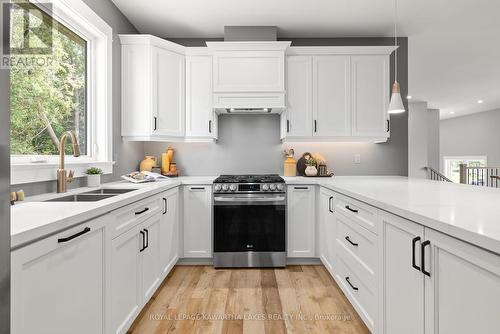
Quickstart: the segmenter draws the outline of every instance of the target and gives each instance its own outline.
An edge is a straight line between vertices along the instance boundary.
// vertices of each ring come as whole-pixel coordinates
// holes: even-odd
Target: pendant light
[[[397,0],[395,0],[395,5],[394,28],[394,46],[396,47],[395,52],[395,56],[394,60],[395,66],[395,80],[392,86],[392,92],[389,107],[388,114],[394,114],[401,113],[405,112],[405,108],[401,97],[400,86],[397,80],[398,76],[398,72],[397,43]]]

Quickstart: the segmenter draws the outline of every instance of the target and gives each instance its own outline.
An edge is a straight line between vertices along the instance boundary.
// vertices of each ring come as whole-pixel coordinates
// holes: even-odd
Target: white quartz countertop
[[[402,177],[344,177],[322,178],[296,177],[285,177],[286,182],[290,184],[316,184],[354,198],[410,220],[499,254],[500,254],[500,189],[474,186]]]
[[[216,176],[195,176],[193,177],[179,177],[168,180],[142,184],[135,184],[124,181],[103,184],[101,188],[131,188],[137,190],[94,202],[42,202],[45,200],[68,195],[81,193],[98,189],[99,188],[79,188],[63,194],[57,194],[53,193],[30,197],[26,197],[26,201],[18,203],[11,207],[11,248],[15,248],[94,218],[152,195],[183,184],[211,184]]]
[[[284,177],[287,184],[304,184],[319,185],[387,211],[496,253],[500,254],[500,189],[478,187],[434,181],[393,176],[370,176],[348,177],[337,176],[330,178]],[[139,185],[125,182],[118,182],[102,185],[107,188],[138,188],[138,190],[95,202],[39,202],[58,195],[52,194],[27,198],[26,202],[13,206],[11,212],[11,247],[15,248],[61,230],[73,226],[144,198],[180,185],[201,184],[211,184],[216,176],[178,177],[170,180]],[[89,191],[96,188],[80,188],[67,194]]]

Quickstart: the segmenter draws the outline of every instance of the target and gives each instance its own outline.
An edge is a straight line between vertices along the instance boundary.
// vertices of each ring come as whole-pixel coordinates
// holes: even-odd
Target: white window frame
[[[444,156],[443,159],[443,167],[444,175],[449,178],[451,177],[451,174],[450,165],[446,162],[451,161],[463,161],[480,160],[484,160],[486,165],[487,165],[487,158],[486,154],[481,156]]]
[[[106,175],[113,172],[113,161],[112,148],[113,144],[112,127],[112,43],[113,35],[112,28],[81,0],[51,0],[51,13],[52,17],[79,35],[87,41],[87,116],[88,140],[87,155],[76,158],[71,156],[65,156],[65,168],[75,170],[75,177],[84,176],[87,168],[92,167],[100,167]],[[53,180],[57,179],[56,172],[58,165],[58,156],[41,156],[41,162],[35,162],[34,155],[11,155],[11,184],[19,184]],[[47,1],[39,0],[30,1],[42,9],[47,9]]]

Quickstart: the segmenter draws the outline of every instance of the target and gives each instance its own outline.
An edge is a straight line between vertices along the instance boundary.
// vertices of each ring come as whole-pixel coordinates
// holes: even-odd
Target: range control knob
[[[223,184],[225,185],[222,185],[222,190],[224,191],[228,191],[228,187],[229,188],[227,184]]]
[[[274,184],[270,184],[269,188],[270,188],[271,191],[275,191],[276,189],[276,185]]]
[[[277,188],[279,191],[283,191],[284,189],[284,185],[283,184],[279,184],[278,183]]]
[[[231,192],[232,191],[236,191],[237,189],[237,185],[235,184],[231,184],[230,187]]]
[[[267,191],[269,190],[269,185],[267,184],[265,184],[262,186],[262,190]]]
[[[216,184],[214,188],[216,192],[217,191],[220,191],[222,187],[221,186],[220,184]]]

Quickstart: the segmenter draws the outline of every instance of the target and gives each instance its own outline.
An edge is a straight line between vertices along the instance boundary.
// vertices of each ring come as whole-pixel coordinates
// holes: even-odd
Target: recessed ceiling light
[[[477,103],[479,104],[481,104],[485,101],[481,100],[478,100]]]
[[[450,111],[450,114],[455,114],[455,112],[454,111]]]
[[[409,95],[407,97],[408,100],[412,99],[412,97],[413,96]]]

